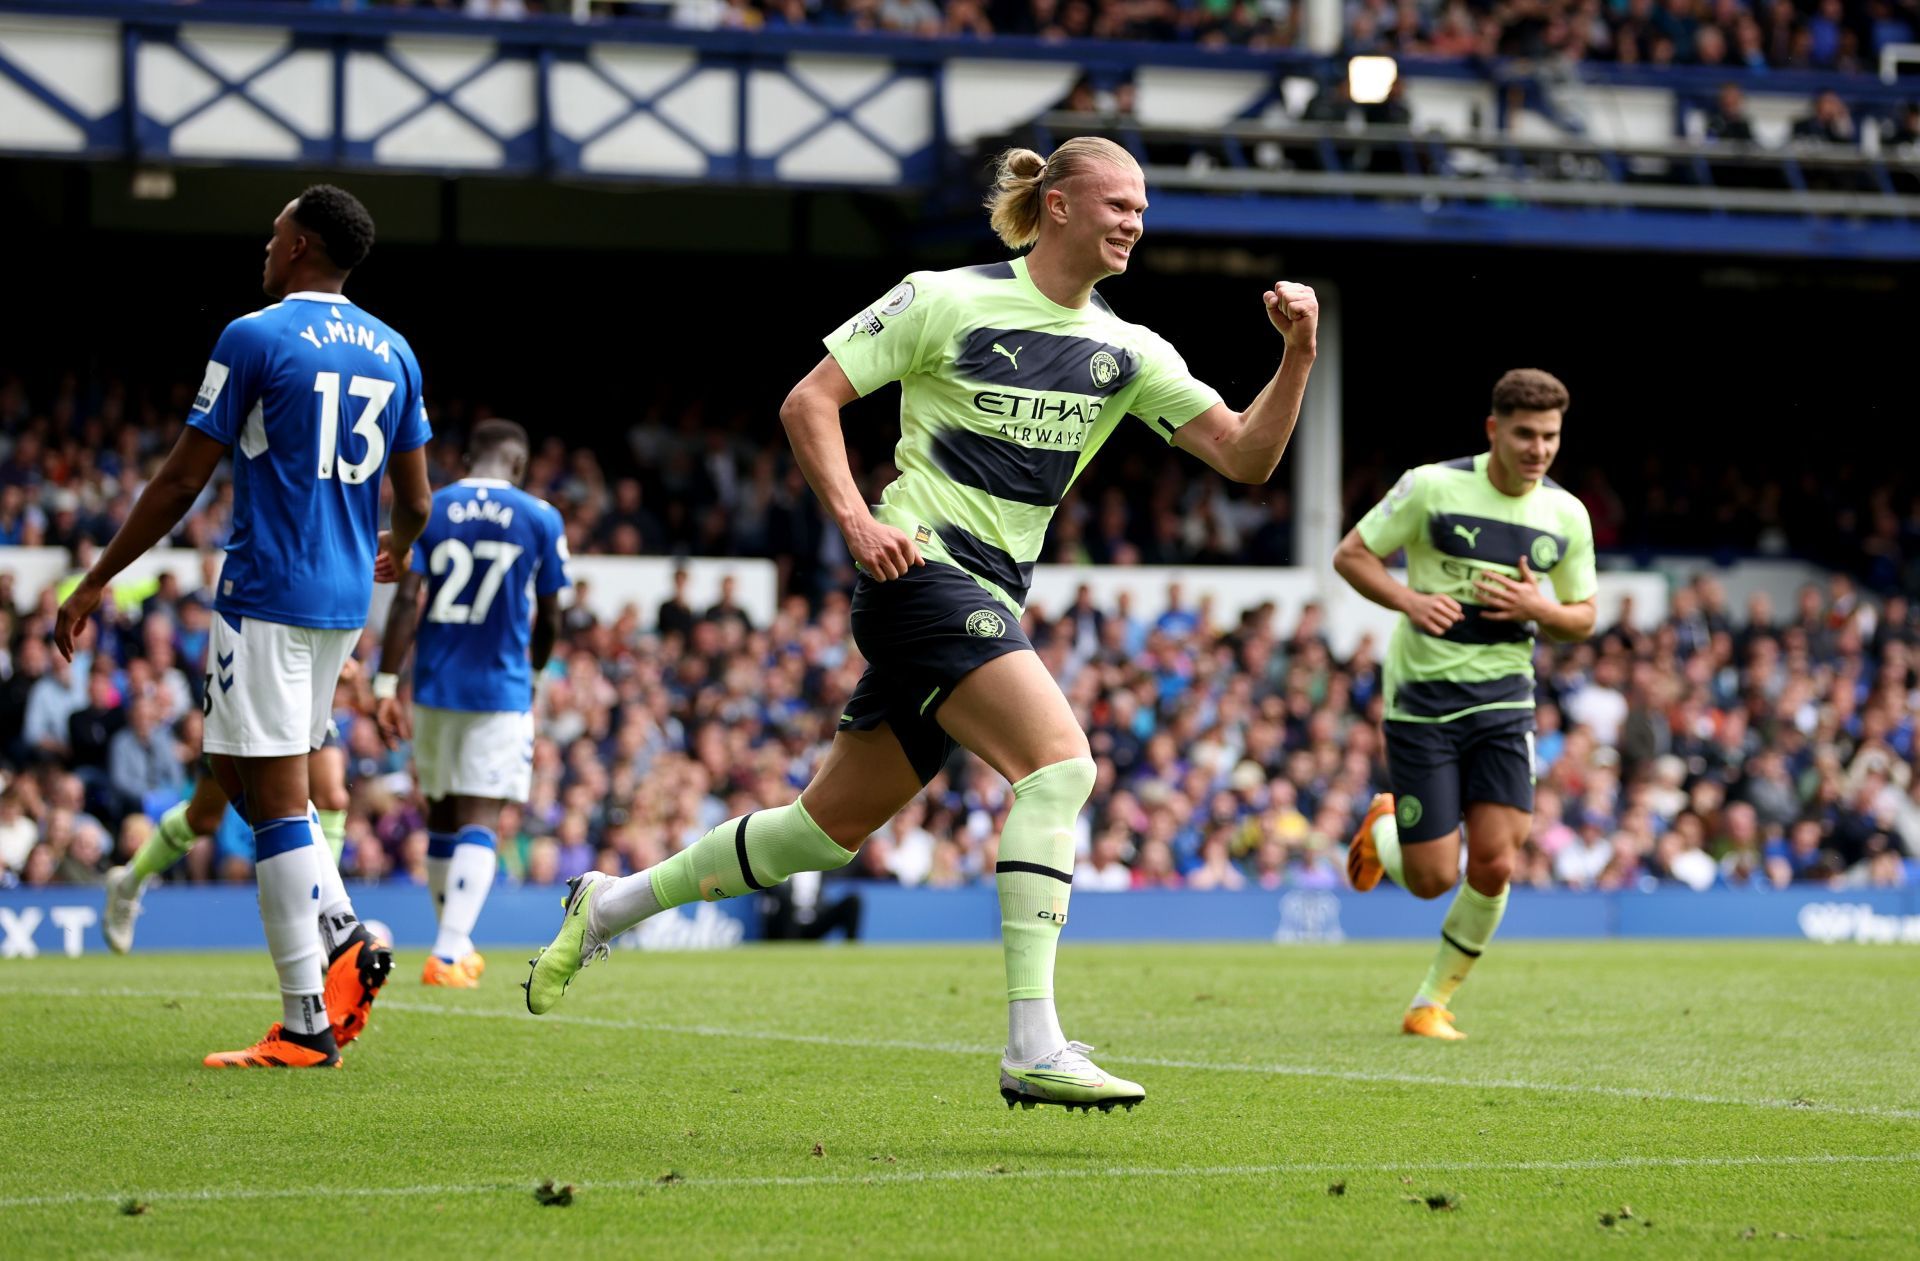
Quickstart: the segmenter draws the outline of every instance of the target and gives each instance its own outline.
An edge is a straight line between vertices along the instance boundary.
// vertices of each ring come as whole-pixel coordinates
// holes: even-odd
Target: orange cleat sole
[[[339,1068],[342,1062],[337,1050],[331,1053],[304,1046],[283,1038],[283,1024],[275,1023],[258,1043],[242,1050],[210,1053],[203,1060],[203,1065],[210,1068]]]
[[[362,925],[329,963],[325,983],[325,1003],[336,1043],[343,1048],[357,1038],[366,1028],[374,998],[392,971],[392,955],[388,947],[371,936]]]

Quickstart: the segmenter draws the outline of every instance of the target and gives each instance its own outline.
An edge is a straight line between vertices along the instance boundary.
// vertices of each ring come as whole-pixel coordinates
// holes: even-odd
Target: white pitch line
[[[1382,1176],[1413,1173],[1444,1175],[1543,1172],[1628,1172],[1665,1169],[1710,1169],[1920,1164],[1920,1153],[1866,1154],[1758,1155],[1714,1157],[1630,1157],[1551,1161],[1355,1163],[1322,1162],[1181,1167],[1119,1166],[1016,1170],[951,1169],[886,1173],[715,1177],[681,1175],[666,1185],[659,1178],[575,1183],[581,1191],[616,1191],[668,1186],[680,1191],[757,1188],[872,1187],[950,1183],[1037,1180],[1239,1178],[1334,1174]],[[393,1187],[206,1188],[186,1191],[118,1192],[80,1192],[0,1199],[0,1209],[47,1207],[85,1203],[113,1203],[125,1200],[196,1202],[354,1198],[402,1198],[530,1192],[536,1178],[529,1176],[516,1180]]]
[[[1920,1109],[1822,1103],[1818,1101],[1762,1097],[1748,1098],[1673,1091],[1662,1088],[1537,1081],[1512,1078],[1473,1078],[1388,1071],[1345,1070],[1315,1065],[1202,1061],[1114,1053],[1101,1057],[1117,1063],[1191,1071],[1234,1073],[1380,1084],[1523,1091],[1716,1106],[1731,1106],[1904,1121],[1920,1119]],[[968,1044],[878,1039],[551,1014],[539,1018],[542,1022],[624,1031],[859,1049],[976,1056],[994,1054],[994,1048]],[[152,998],[258,1002],[278,996],[267,992],[199,992],[158,990],[0,987],[0,996]],[[473,1009],[392,999],[380,1001],[380,1011],[462,1018],[518,1020],[531,1018],[517,1009]]]

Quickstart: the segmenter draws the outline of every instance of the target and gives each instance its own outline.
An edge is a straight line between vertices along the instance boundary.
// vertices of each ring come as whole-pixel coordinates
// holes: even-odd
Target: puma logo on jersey
[[[997,342],[991,346],[992,353],[996,353],[1008,358],[1017,372],[1018,368],[1017,356],[1024,351],[1024,345],[1010,352]]]
[[[1453,529],[1454,533],[1467,540],[1469,548],[1477,547],[1477,535],[1483,531],[1484,527],[1477,527],[1470,530],[1462,525],[1454,524]]]

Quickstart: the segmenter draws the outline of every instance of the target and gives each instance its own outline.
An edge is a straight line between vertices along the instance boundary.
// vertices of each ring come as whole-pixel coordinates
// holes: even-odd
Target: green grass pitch
[[[524,951],[497,950],[480,991],[423,990],[418,952],[404,952],[370,1029],[339,1072],[205,1071],[200,1055],[249,1043],[277,1014],[269,963],[251,955],[49,959],[0,963],[0,1253],[10,1257],[952,1256],[1121,1257],[1703,1256],[1920,1256],[1920,956],[1910,949],[1760,943],[1496,944],[1456,1004],[1469,1042],[1447,1045],[1400,1036],[1397,1016],[1430,957],[1425,943],[1307,947],[1082,946],[1067,940],[1058,977],[1068,1033],[1101,1046],[1096,1060],[1147,1085],[1148,1101],[1129,1115],[1007,1110],[996,1091],[1002,965],[995,948],[758,947],[717,954],[619,955],[586,971],[555,1015],[536,1020],[520,1006]],[[570,1204],[542,1205],[536,1186],[574,1187]]]

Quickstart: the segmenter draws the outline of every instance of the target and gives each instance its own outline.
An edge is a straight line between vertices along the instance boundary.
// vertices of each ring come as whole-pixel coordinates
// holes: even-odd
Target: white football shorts
[[[323,746],[340,673],[361,633],[358,629],[309,628],[215,613],[208,646],[203,747],[205,753],[249,757],[281,757],[308,753]]]
[[[429,801],[457,795],[524,803],[530,797],[534,726],[532,711],[467,712],[417,705],[414,712],[413,752],[420,788]]]

